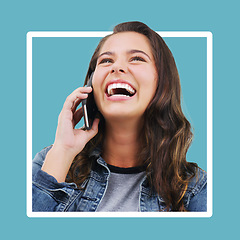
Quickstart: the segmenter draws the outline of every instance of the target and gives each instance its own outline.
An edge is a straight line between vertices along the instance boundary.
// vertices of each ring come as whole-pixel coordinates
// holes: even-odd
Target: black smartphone
[[[93,89],[91,93],[89,93],[87,98],[82,100],[82,104],[84,119],[85,128],[88,130],[90,130],[92,127],[92,125],[98,111],[98,109],[95,102],[94,97],[94,96]],[[92,87],[92,83],[93,73],[92,73],[88,81],[86,86],[89,87],[89,86]]]

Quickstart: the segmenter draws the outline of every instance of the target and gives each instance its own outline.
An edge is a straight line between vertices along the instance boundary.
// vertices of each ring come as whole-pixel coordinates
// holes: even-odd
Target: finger
[[[90,130],[83,130],[82,128],[78,129],[74,129],[75,135],[77,138],[78,136],[79,146],[83,143],[84,143],[84,145],[97,134],[98,130],[98,127],[99,119],[95,119],[93,125],[92,129]]]
[[[98,126],[100,119],[96,118],[93,122],[92,128],[90,130],[86,131],[86,133],[88,137],[89,140],[88,141],[91,139],[97,134],[98,130]]]
[[[73,104],[72,108],[72,112],[75,113],[76,110],[81,101],[81,99],[80,98],[76,98]]]
[[[81,87],[77,89],[70,94],[67,98],[64,104],[63,108],[66,109],[70,109],[74,108],[74,104],[79,98],[81,102],[82,99],[84,99],[88,97],[88,92],[89,94],[92,90],[92,88],[90,87]]]
[[[74,94],[79,92],[84,93],[90,93],[92,91],[92,87],[80,87],[76,89],[69,95]]]
[[[83,116],[83,111],[82,107],[80,108],[74,113],[73,118],[73,127],[75,127],[81,119]]]
[[[99,118],[95,118],[93,122],[92,127],[93,131],[98,131],[98,125],[100,121],[100,119]]]

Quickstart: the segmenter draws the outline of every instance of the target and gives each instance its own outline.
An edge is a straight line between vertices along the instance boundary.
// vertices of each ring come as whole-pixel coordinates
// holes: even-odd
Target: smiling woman
[[[141,120],[144,112],[155,94],[157,82],[157,73],[150,45],[146,36],[136,32],[120,32],[122,33],[115,34],[108,38],[100,49],[100,54],[97,60],[93,78],[93,85],[95,100],[100,111],[103,115],[106,121],[112,122],[111,119],[117,121],[121,125],[125,124],[132,130],[134,127],[139,129]],[[129,121],[131,120],[132,127],[129,126]],[[129,92],[125,90],[129,88]],[[137,133],[137,129],[133,130]],[[128,94],[128,92],[133,94]]]
[[[59,117],[57,130],[54,144],[38,153],[33,161],[33,211],[177,211],[207,211],[206,200],[206,173],[195,164],[186,161],[186,154],[192,140],[191,126],[183,114],[181,107],[181,90],[179,76],[174,59],[168,47],[160,36],[143,23],[137,22],[128,22],[117,25],[112,34],[102,39],[95,51],[90,62],[85,84],[91,76],[92,80],[92,87],[80,87],[67,97]],[[92,94],[98,112],[90,130],[74,128],[83,116],[82,108],[76,109],[80,102]]]

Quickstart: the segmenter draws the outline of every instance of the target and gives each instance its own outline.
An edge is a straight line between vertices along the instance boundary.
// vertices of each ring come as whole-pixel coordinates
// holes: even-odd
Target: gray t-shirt
[[[109,165],[110,174],[106,191],[96,211],[100,212],[134,212],[139,211],[139,202],[140,186],[146,173],[144,168],[140,167],[128,168],[120,168]]]

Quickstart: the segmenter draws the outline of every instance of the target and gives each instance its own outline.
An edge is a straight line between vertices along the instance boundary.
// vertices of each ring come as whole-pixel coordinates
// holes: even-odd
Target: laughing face
[[[98,108],[106,120],[116,119],[120,119],[141,118],[148,105],[152,99],[155,93],[157,84],[157,73],[149,41],[144,35],[134,32],[123,32],[112,35],[108,38],[100,50],[97,61],[96,67],[93,78],[93,85],[95,100]]]

